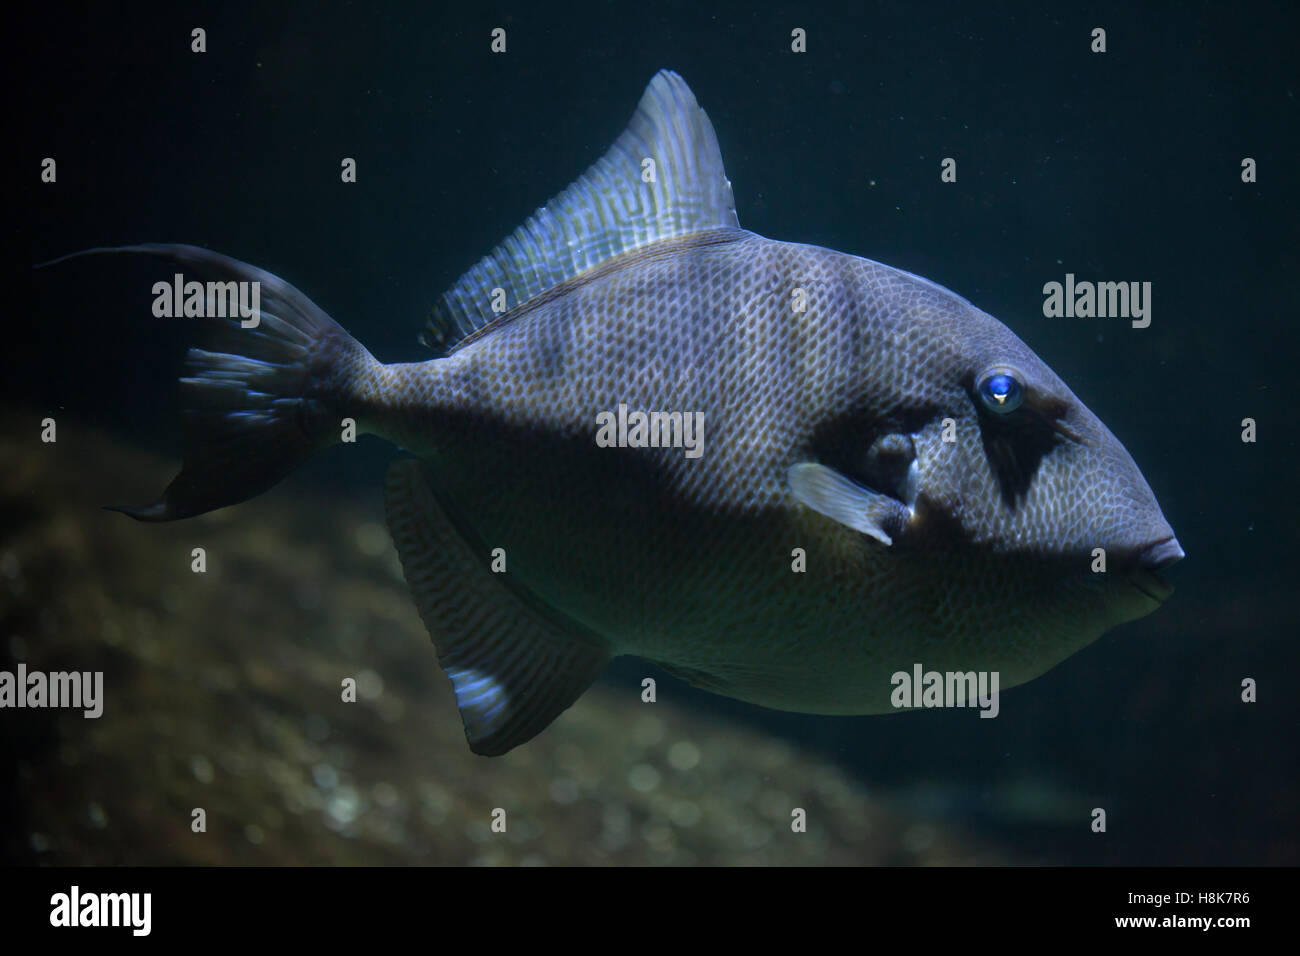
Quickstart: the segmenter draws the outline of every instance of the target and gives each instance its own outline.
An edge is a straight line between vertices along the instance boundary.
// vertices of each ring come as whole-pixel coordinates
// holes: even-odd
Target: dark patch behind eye
[[[1065,402],[1049,396],[1036,395],[1030,390],[1022,407],[1007,415],[999,415],[986,410],[977,396],[972,396],[979,411],[983,449],[997,479],[1004,504],[1014,511],[1026,495],[1045,456],[1071,436],[1060,420],[1064,415],[1067,407]]]

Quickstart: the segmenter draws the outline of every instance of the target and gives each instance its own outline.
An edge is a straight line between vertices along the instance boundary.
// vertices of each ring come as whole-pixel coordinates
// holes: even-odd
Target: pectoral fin
[[[791,491],[800,502],[811,509],[844,525],[869,536],[887,546],[892,546],[894,537],[902,530],[909,516],[909,509],[900,501],[857,484],[836,470],[817,463],[803,462],[791,467],[787,474]]]

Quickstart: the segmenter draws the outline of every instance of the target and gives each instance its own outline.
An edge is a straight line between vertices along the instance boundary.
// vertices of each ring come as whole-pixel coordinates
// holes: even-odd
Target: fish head
[[[888,544],[887,552],[919,565],[943,586],[948,606],[961,609],[944,626],[977,643],[993,631],[1025,647],[1041,640],[1045,647],[1022,675],[1025,680],[1098,637],[1106,628],[1153,612],[1173,591],[1158,573],[1184,554],[1151,489],[1128,450],[1051,368],[1001,322],[955,295],[920,278],[901,274],[891,296],[894,306],[875,347],[858,362],[854,427],[829,426],[816,456],[866,492],[855,514],[881,514],[880,525],[858,527]],[[870,290],[878,296],[882,284],[879,274],[872,274]]]
[[[943,345],[930,350],[942,387],[934,391],[930,418],[917,437],[913,509],[919,532],[931,521],[942,539],[956,532],[967,546],[992,557],[1015,557],[1093,579],[1109,611],[1125,620],[1150,612],[1173,591],[1157,573],[1184,555],[1150,487],[1128,450],[1052,369],[1002,323],[972,306],[951,304],[933,313],[930,332],[943,329]]]

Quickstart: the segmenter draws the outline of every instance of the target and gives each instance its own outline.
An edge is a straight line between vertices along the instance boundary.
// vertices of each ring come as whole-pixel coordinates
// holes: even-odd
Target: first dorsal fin
[[[714,129],[684,80],[675,72],[663,70],[650,81],[627,128],[604,155],[576,181],[537,212],[442,295],[421,337],[422,344],[442,350],[500,317],[493,309],[493,289],[503,289],[506,308],[511,311],[544,291],[611,258],[664,239],[738,225],[730,183],[726,177]]]

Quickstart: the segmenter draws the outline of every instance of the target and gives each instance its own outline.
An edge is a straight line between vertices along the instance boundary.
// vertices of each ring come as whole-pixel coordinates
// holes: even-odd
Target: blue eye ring
[[[989,370],[980,378],[977,388],[981,401],[988,410],[1000,415],[1009,414],[1021,405],[1024,399],[1025,391],[1022,378],[1016,371],[1005,367],[996,367]]]

